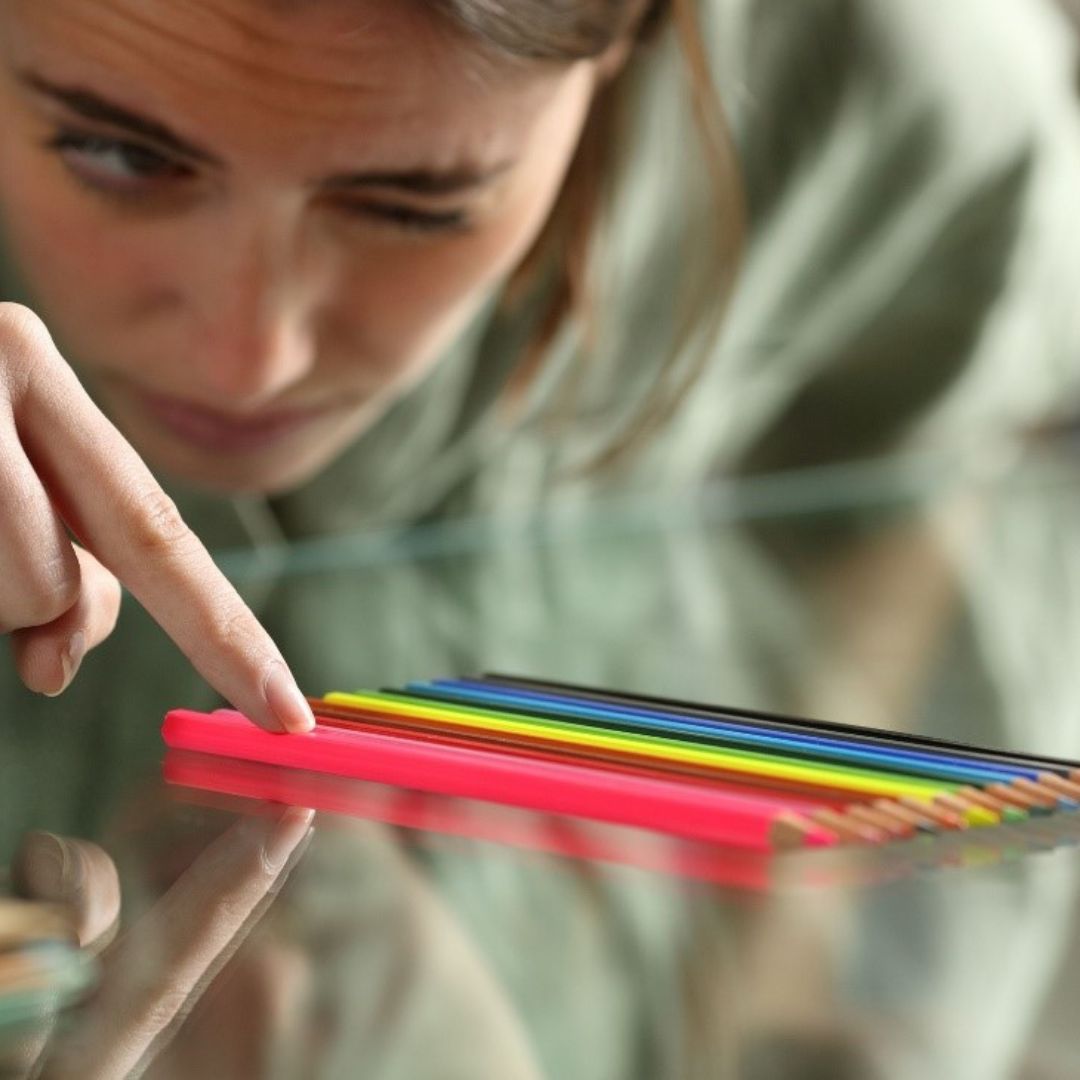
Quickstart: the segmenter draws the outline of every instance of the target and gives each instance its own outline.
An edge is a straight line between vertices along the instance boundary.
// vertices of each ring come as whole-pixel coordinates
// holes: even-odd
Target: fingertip
[[[315,720],[310,706],[286,666],[280,661],[275,660],[271,663],[263,684],[265,700],[270,712],[282,732],[293,734],[301,734],[312,731],[315,726]]]
[[[278,819],[271,834],[264,845],[263,853],[267,866],[274,871],[280,870],[294,853],[306,843],[313,830],[312,822],[314,815],[314,810],[299,806],[288,806]]]
[[[80,628],[65,639],[58,640],[55,633],[22,631],[13,636],[17,664],[22,681],[32,691],[51,698],[60,696],[73,681],[87,650],[86,635]]]
[[[87,644],[86,633],[81,629],[77,629],[70,637],[61,650],[61,664],[64,676],[64,687],[70,684],[78,670],[87,651]]]
[[[278,819],[278,824],[287,824],[293,827],[306,829],[312,825],[315,813],[314,809],[298,805],[287,805]]]

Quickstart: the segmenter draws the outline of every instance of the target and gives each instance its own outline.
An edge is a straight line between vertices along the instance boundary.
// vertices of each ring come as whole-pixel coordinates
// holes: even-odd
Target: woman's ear
[[[594,60],[595,68],[596,84],[598,88],[612,81],[621,73],[633,50],[635,42],[632,38],[622,37],[614,42]]]

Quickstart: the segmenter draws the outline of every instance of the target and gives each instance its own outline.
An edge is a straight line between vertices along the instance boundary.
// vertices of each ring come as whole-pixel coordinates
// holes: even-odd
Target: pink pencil
[[[522,759],[501,751],[435,745],[406,738],[318,725],[311,733],[283,736],[262,731],[240,714],[223,709],[211,714],[175,709],[166,716],[162,736],[169,747],[310,770],[453,796],[483,799],[548,812],[588,817],[756,850],[830,846],[839,842],[835,834],[796,813],[781,799],[750,793],[743,795],[710,790],[706,787],[594,769],[579,764]]]

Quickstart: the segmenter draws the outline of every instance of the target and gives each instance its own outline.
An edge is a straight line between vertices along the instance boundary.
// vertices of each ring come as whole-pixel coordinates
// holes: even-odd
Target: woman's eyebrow
[[[18,79],[34,92],[58,102],[74,113],[88,120],[106,123],[152,141],[164,148],[190,159],[218,166],[224,164],[215,155],[180,136],[160,122],[109,101],[96,93],[80,87],[68,87],[54,83],[32,72],[21,72]]]

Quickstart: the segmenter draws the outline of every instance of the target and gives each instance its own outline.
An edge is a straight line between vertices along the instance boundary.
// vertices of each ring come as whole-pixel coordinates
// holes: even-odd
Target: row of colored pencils
[[[410,683],[405,689],[331,694],[311,701],[318,723],[313,734],[283,739],[260,732],[235,713],[200,714],[178,709],[166,717],[165,738],[171,746],[415,788],[618,822],[758,850],[858,843],[880,844],[913,836],[1021,820],[1080,805],[1080,767],[1069,761],[982,749],[908,735],[506,676]]]

